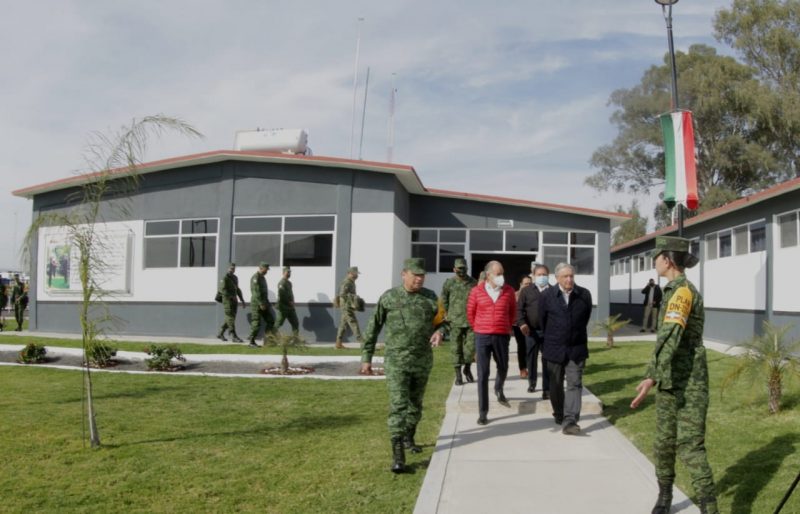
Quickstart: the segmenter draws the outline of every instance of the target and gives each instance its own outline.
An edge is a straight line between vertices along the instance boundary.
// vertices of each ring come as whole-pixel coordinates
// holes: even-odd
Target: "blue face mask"
[[[544,275],[539,275],[541,276],[536,276],[534,281],[537,286],[541,288],[547,285],[548,285],[548,276]]]

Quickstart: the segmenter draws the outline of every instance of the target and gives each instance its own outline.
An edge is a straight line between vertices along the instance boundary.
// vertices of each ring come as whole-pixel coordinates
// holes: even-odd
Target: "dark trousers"
[[[494,386],[495,392],[502,392],[508,369],[510,335],[506,334],[482,334],[476,333],[475,337],[477,364],[477,381],[479,405],[479,414],[484,417],[488,412],[488,383],[490,371],[490,358],[494,358],[497,369],[497,374]]]
[[[526,356],[527,352],[526,347],[526,337],[517,325],[512,326],[517,349],[517,355],[519,368],[520,370],[527,369],[527,361]]]
[[[550,399],[554,414],[557,419],[563,418],[563,426],[573,423],[577,423],[580,418],[582,387],[582,377],[585,361],[576,362],[569,359],[565,364],[547,361],[547,369],[550,376]],[[565,379],[567,385],[565,394],[564,385]]]
[[[528,378],[529,386],[535,389],[537,381],[538,365],[539,356],[541,353],[542,387],[542,391],[549,391],[549,375],[542,351],[543,345],[543,339],[540,331],[531,330],[531,336],[526,337],[527,360]]]

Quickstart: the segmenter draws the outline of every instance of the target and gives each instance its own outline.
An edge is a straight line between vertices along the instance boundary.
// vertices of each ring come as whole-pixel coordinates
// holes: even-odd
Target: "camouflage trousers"
[[[299,329],[299,323],[297,315],[295,309],[291,307],[285,308],[278,307],[278,317],[275,326],[276,330],[280,328],[287,319],[291,326],[294,333],[298,333]]]
[[[26,305],[19,303],[15,303],[14,306],[15,319],[19,329],[22,327],[24,319],[24,313],[26,309]]]
[[[343,341],[346,332],[346,328],[349,326],[351,331],[358,341],[362,342],[362,334],[354,311],[349,309],[342,309],[340,322],[337,330],[336,341]]]
[[[230,330],[231,334],[236,335],[235,320],[238,309],[238,304],[236,300],[229,300],[223,299],[222,303],[224,311],[224,321],[219,331],[219,335],[223,335],[226,329]]]
[[[271,310],[269,306],[265,309],[260,309],[258,302],[251,302],[251,309],[250,330],[249,339],[255,339],[260,331],[262,319],[265,323],[265,334],[274,331],[274,318]]]
[[[453,366],[459,366],[473,363],[475,359],[475,338],[473,330],[468,326],[464,327],[452,327],[450,331],[450,336],[452,344],[451,352],[452,354],[452,362]]]
[[[426,366],[410,366],[394,365],[388,360],[385,366],[385,371],[389,400],[388,426],[391,438],[400,437],[414,432],[422,416],[424,394],[432,365],[432,363]]]
[[[655,456],[656,476],[659,483],[674,484],[676,453],[690,474],[693,487],[697,496],[701,498],[716,497],[712,472],[707,459],[705,445],[705,425],[708,402],[707,390],[698,387],[692,388],[692,383],[687,390],[658,391],[656,395],[656,429]]]

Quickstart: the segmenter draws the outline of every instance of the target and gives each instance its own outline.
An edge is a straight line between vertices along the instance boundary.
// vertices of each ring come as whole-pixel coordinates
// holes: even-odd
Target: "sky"
[[[13,190],[67,177],[85,170],[85,147],[93,132],[111,133],[135,118],[161,113],[188,121],[205,136],[194,140],[169,133],[151,142],[144,161],[213,150],[232,149],[236,131],[259,128],[305,128],[315,155],[387,161],[390,91],[396,87],[393,162],[414,166],[424,186],[610,210],[621,204],[627,206],[635,196],[594,191],[583,180],[597,171],[588,164],[593,152],[616,136],[608,100],[614,89],[635,87],[648,67],[662,63],[668,47],[662,8],[651,0],[508,0],[500,3],[470,0],[323,1],[243,0],[45,0],[37,2],[5,2],[0,27],[0,175],[5,186],[0,201],[5,236],[0,244],[0,270],[18,269],[19,250],[31,218],[32,202],[12,196]],[[730,6],[732,0],[682,0],[672,9],[676,50],[687,51],[690,44],[703,43],[731,52],[713,39],[714,12]],[[356,131],[351,138],[356,40],[359,44]],[[637,198],[650,221],[658,192]],[[369,83],[361,144],[361,121],[368,67]]]

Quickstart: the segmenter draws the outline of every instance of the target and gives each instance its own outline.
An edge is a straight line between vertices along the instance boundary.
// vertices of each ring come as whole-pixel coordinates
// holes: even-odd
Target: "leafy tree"
[[[619,319],[622,314],[616,314],[595,323],[592,333],[594,336],[605,334],[606,336],[606,344],[607,348],[612,348],[614,345],[614,338],[613,336],[615,332],[628,325],[631,321],[630,319],[624,320]]]
[[[84,372],[84,390],[91,448],[100,447],[100,441],[93,401],[90,355],[105,330],[116,321],[110,314],[104,301],[109,295],[102,284],[111,268],[105,258],[108,242],[103,230],[104,213],[115,212],[126,214],[129,210],[130,195],[138,185],[137,167],[146,151],[148,139],[153,135],[160,135],[169,130],[190,136],[202,136],[192,126],[179,119],[158,115],[135,120],[111,136],[95,132],[84,153],[88,169],[83,174],[84,183],[68,198],[73,203],[69,210],[38,213],[26,235],[24,252],[29,256],[30,250],[36,243],[39,229],[46,227],[60,227],[77,252],[77,266],[81,287],[81,301],[79,305],[79,316],[81,325]]]
[[[621,205],[617,206],[617,212],[622,213],[629,214],[633,217],[621,223],[614,233],[612,239],[613,239],[612,246],[620,245],[624,243],[644,236],[648,232],[646,231],[648,218],[640,216],[638,201],[634,199],[629,209],[625,210]]]

